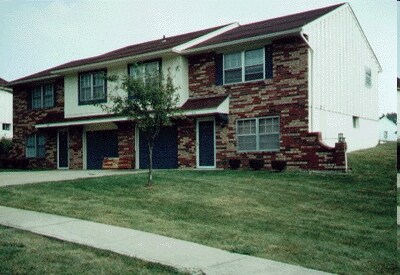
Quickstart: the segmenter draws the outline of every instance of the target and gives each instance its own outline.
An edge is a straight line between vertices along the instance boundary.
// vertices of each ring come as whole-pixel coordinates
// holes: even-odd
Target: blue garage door
[[[153,150],[153,169],[172,169],[178,167],[178,159],[177,154],[178,150],[177,141],[177,132],[176,127],[164,127],[160,132],[157,138],[156,138]],[[148,152],[147,137],[140,131],[139,142],[139,168],[144,169],[148,168]]]
[[[118,157],[118,137],[116,131],[95,131],[86,133],[87,145],[87,169],[101,169],[104,157]]]

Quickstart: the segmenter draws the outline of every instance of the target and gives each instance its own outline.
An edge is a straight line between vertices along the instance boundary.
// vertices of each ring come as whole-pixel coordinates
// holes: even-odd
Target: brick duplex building
[[[178,67],[173,79],[178,89],[183,116],[174,118],[173,126],[162,129],[154,148],[154,167],[159,168],[227,168],[229,159],[240,159],[245,167],[250,159],[263,159],[268,170],[273,160],[285,160],[289,167],[314,170],[335,170],[342,171],[346,169],[346,143],[337,141],[338,134],[346,136],[349,148],[356,149],[375,145],[379,139],[369,134],[377,125],[377,75],[381,68],[351,8],[347,3],[245,25],[231,24],[133,45],[94,57],[70,62],[11,82],[14,92],[14,147],[11,158],[28,159],[31,166],[63,169],[147,168],[146,138],[128,118],[111,116],[94,104],[100,102],[106,103],[114,85],[103,78],[104,73],[109,74],[140,76],[144,72]]]

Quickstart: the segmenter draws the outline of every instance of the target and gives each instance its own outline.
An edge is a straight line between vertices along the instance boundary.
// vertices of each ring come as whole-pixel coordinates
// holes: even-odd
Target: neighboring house
[[[11,139],[13,136],[13,98],[12,89],[11,89],[5,86],[9,83],[0,77],[0,139],[4,138]]]
[[[382,141],[396,141],[397,139],[397,127],[396,123],[395,123],[386,116],[384,116],[379,119],[379,140]]]
[[[397,80],[397,114],[400,114],[400,80],[398,77]],[[399,140],[400,130],[400,123],[397,123],[397,137]]]
[[[117,168],[147,168],[147,150],[145,138],[133,123],[106,113],[93,103],[108,102],[108,94],[116,86],[102,78],[103,74],[134,75],[157,69],[180,68],[174,74],[174,84],[179,87],[180,106],[185,116],[174,119],[174,125],[163,129],[154,146],[154,167],[159,168],[226,168],[230,159],[241,159],[244,166],[251,159],[264,159],[268,169],[272,160],[286,160],[289,167],[316,170],[346,170],[346,143],[337,141],[339,133],[344,136],[350,150],[374,146],[378,143],[378,118],[377,79],[381,68],[349,4],[342,4],[245,25],[231,24],[129,46],[101,55],[71,62],[13,81],[15,128],[13,158],[29,158],[31,166],[44,166],[49,168],[94,169],[102,168],[105,157],[113,157]],[[131,66],[138,62],[140,67]]]

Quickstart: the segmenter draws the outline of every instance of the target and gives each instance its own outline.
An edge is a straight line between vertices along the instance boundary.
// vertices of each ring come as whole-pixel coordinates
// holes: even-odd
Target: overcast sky
[[[0,77],[9,81],[73,60],[93,56],[125,46],[160,38],[164,35],[170,36],[233,22],[244,24],[339,3],[342,1],[320,0],[191,0],[101,1],[8,1],[0,0]],[[396,0],[350,0],[349,2],[355,13],[383,68],[379,83],[380,103],[379,101],[380,113],[396,111],[396,62],[397,45]]]

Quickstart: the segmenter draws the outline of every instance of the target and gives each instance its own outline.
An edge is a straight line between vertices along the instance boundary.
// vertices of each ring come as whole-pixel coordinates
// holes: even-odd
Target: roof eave
[[[20,80],[10,82],[6,85],[4,86],[6,87],[10,87],[21,84],[26,84],[32,82],[40,81],[44,80],[55,79],[61,76],[59,75],[53,74],[55,75],[49,75],[41,77],[31,78],[23,80],[18,81]]]
[[[284,37],[289,36],[296,34],[300,34],[302,28],[300,27],[288,30],[277,32],[271,33],[269,34],[252,37],[241,39],[234,40],[232,41],[215,44],[209,45],[202,47],[185,50],[182,51],[182,54],[191,54],[205,51],[224,47],[231,46],[238,44],[250,42],[267,39]]]
[[[167,48],[169,49],[154,52],[154,51],[143,54],[136,55],[132,55],[121,58],[106,60],[108,61],[96,62],[90,63],[78,66],[74,66],[63,69],[56,70],[52,70],[51,73],[55,73],[62,74],[78,71],[92,69],[95,67],[99,67],[106,66],[111,64],[137,59],[151,58],[152,57],[158,56],[169,53],[174,54],[173,50],[172,49],[174,48]]]

